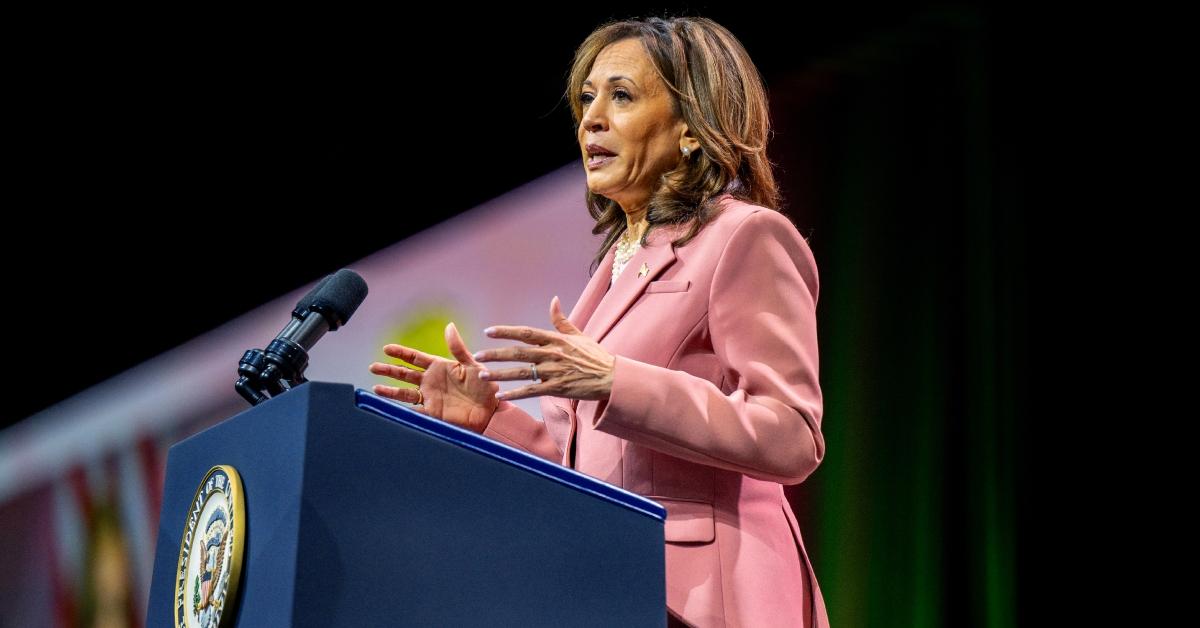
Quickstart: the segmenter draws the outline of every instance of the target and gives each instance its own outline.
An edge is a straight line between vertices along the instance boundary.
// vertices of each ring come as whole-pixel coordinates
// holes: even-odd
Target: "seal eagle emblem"
[[[188,509],[178,561],[174,605],[174,623],[177,628],[219,628],[233,625],[234,610],[233,606],[240,574],[245,525],[244,499],[239,475],[232,466],[218,465],[209,470],[202,480]]]

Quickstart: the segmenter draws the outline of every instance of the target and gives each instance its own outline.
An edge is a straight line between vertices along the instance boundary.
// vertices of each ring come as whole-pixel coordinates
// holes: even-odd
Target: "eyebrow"
[[[607,82],[612,83],[621,80],[626,80],[633,84],[636,88],[637,83],[630,78],[622,75],[615,75],[609,77]],[[586,80],[583,82],[583,86],[592,86],[593,84],[590,80]]]

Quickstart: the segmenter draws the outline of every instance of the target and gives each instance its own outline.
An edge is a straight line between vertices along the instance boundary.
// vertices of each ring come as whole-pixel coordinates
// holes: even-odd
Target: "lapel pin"
[[[644,277],[649,271],[649,269],[648,265],[644,262],[641,267],[639,271],[639,277]]]

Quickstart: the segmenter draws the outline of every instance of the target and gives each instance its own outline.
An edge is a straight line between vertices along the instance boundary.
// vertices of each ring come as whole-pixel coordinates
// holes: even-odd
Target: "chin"
[[[590,193],[607,198],[611,200],[611,197],[606,189],[599,189],[590,185],[588,188]]]
[[[612,196],[618,193],[620,188],[615,189],[611,184],[607,185],[598,179],[594,179],[589,173],[587,181],[588,190],[593,194],[601,196],[609,200],[617,200]]]
[[[592,182],[588,180],[588,188],[589,192],[593,194],[607,197],[604,190],[592,184]]]

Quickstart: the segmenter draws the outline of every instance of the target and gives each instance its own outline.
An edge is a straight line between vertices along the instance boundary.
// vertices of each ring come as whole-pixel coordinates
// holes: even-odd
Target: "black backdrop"
[[[560,97],[573,46],[605,18],[643,14],[645,5],[609,3],[601,7],[545,8],[536,13],[455,6],[388,15],[304,13],[277,14],[148,12],[43,15],[18,24],[23,32],[6,81],[9,162],[3,247],[8,360],[16,372],[0,425],[7,425],[198,335],[264,302],[577,158],[568,111]],[[1078,111],[1070,93],[1094,48],[1079,48],[1070,38],[1090,30],[1086,19],[1049,21],[1043,13],[1013,9],[1001,12],[964,3],[910,3],[877,7],[862,4],[797,8],[687,4],[682,12],[712,16],[742,39],[772,88],[791,84],[824,61],[854,59],[857,50],[895,49],[873,45],[919,29],[909,25],[947,13],[979,24],[977,77],[985,87],[973,116],[948,128],[985,130],[994,141],[985,154],[996,189],[991,217],[1003,216],[997,259],[1020,259],[998,270],[1003,286],[1028,286],[1015,303],[1030,322],[1002,375],[1028,381],[1015,433],[1023,455],[1056,452],[1074,423],[1037,420],[1070,403],[1052,385],[1034,386],[1036,375],[1059,375],[1058,367],[1024,353],[1047,328],[1035,323],[1040,315],[1063,316],[1040,297],[1061,297],[1072,288],[1067,275],[1037,264],[1050,258],[1057,226],[1079,215],[1045,203],[1061,165],[1085,154],[1066,132]],[[793,177],[789,197],[803,205],[802,226],[813,228],[819,261],[837,261],[830,237],[837,222],[829,198]],[[918,108],[891,119],[894,137],[914,138],[930,120],[968,114],[937,99],[936,82],[907,86],[881,77],[891,91],[924,90],[932,97],[900,100]],[[1032,618],[1034,578],[1056,579],[1058,571],[1028,572],[1038,540],[1053,546],[1061,537],[1027,524],[1018,555],[1020,616]],[[874,217],[863,229],[893,248],[872,249],[876,264],[902,254],[901,239],[885,238],[922,211],[921,199],[908,199],[896,207],[911,214]],[[838,109],[776,116],[815,134],[856,129],[859,117]],[[981,600],[956,597],[967,585],[950,577],[941,617],[953,624],[979,623]],[[949,574],[969,560],[971,538],[950,537]],[[816,178],[839,174],[823,164],[785,163]],[[1042,517],[1029,503],[1016,514],[1024,525]],[[951,477],[946,485],[965,501],[972,488]],[[862,307],[872,308],[891,293],[881,284]],[[960,61],[961,46],[941,52],[947,68]],[[1015,489],[1035,474],[1022,463]],[[946,449],[952,469],[965,454]],[[953,303],[943,302],[937,311],[954,317]],[[1049,484],[1068,494],[1079,485]],[[788,97],[772,92],[777,109]]]
[[[644,5],[609,3],[599,8],[555,8],[528,14],[495,8],[425,8],[420,15],[141,13],[42,16],[30,23],[7,90],[14,136],[4,253],[10,288],[5,327],[14,330],[26,394],[3,407],[3,426],[194,337],[253,307],[574,159],[577,155],[562,89],[574,45],[606,18],[644,14]],[[915,18],[930,10],[918,3],[882,10],[864,7],[748,10],[741,3],[735,8],[698,4],[670,9],[714,17],[741,38],[769,81]]]

